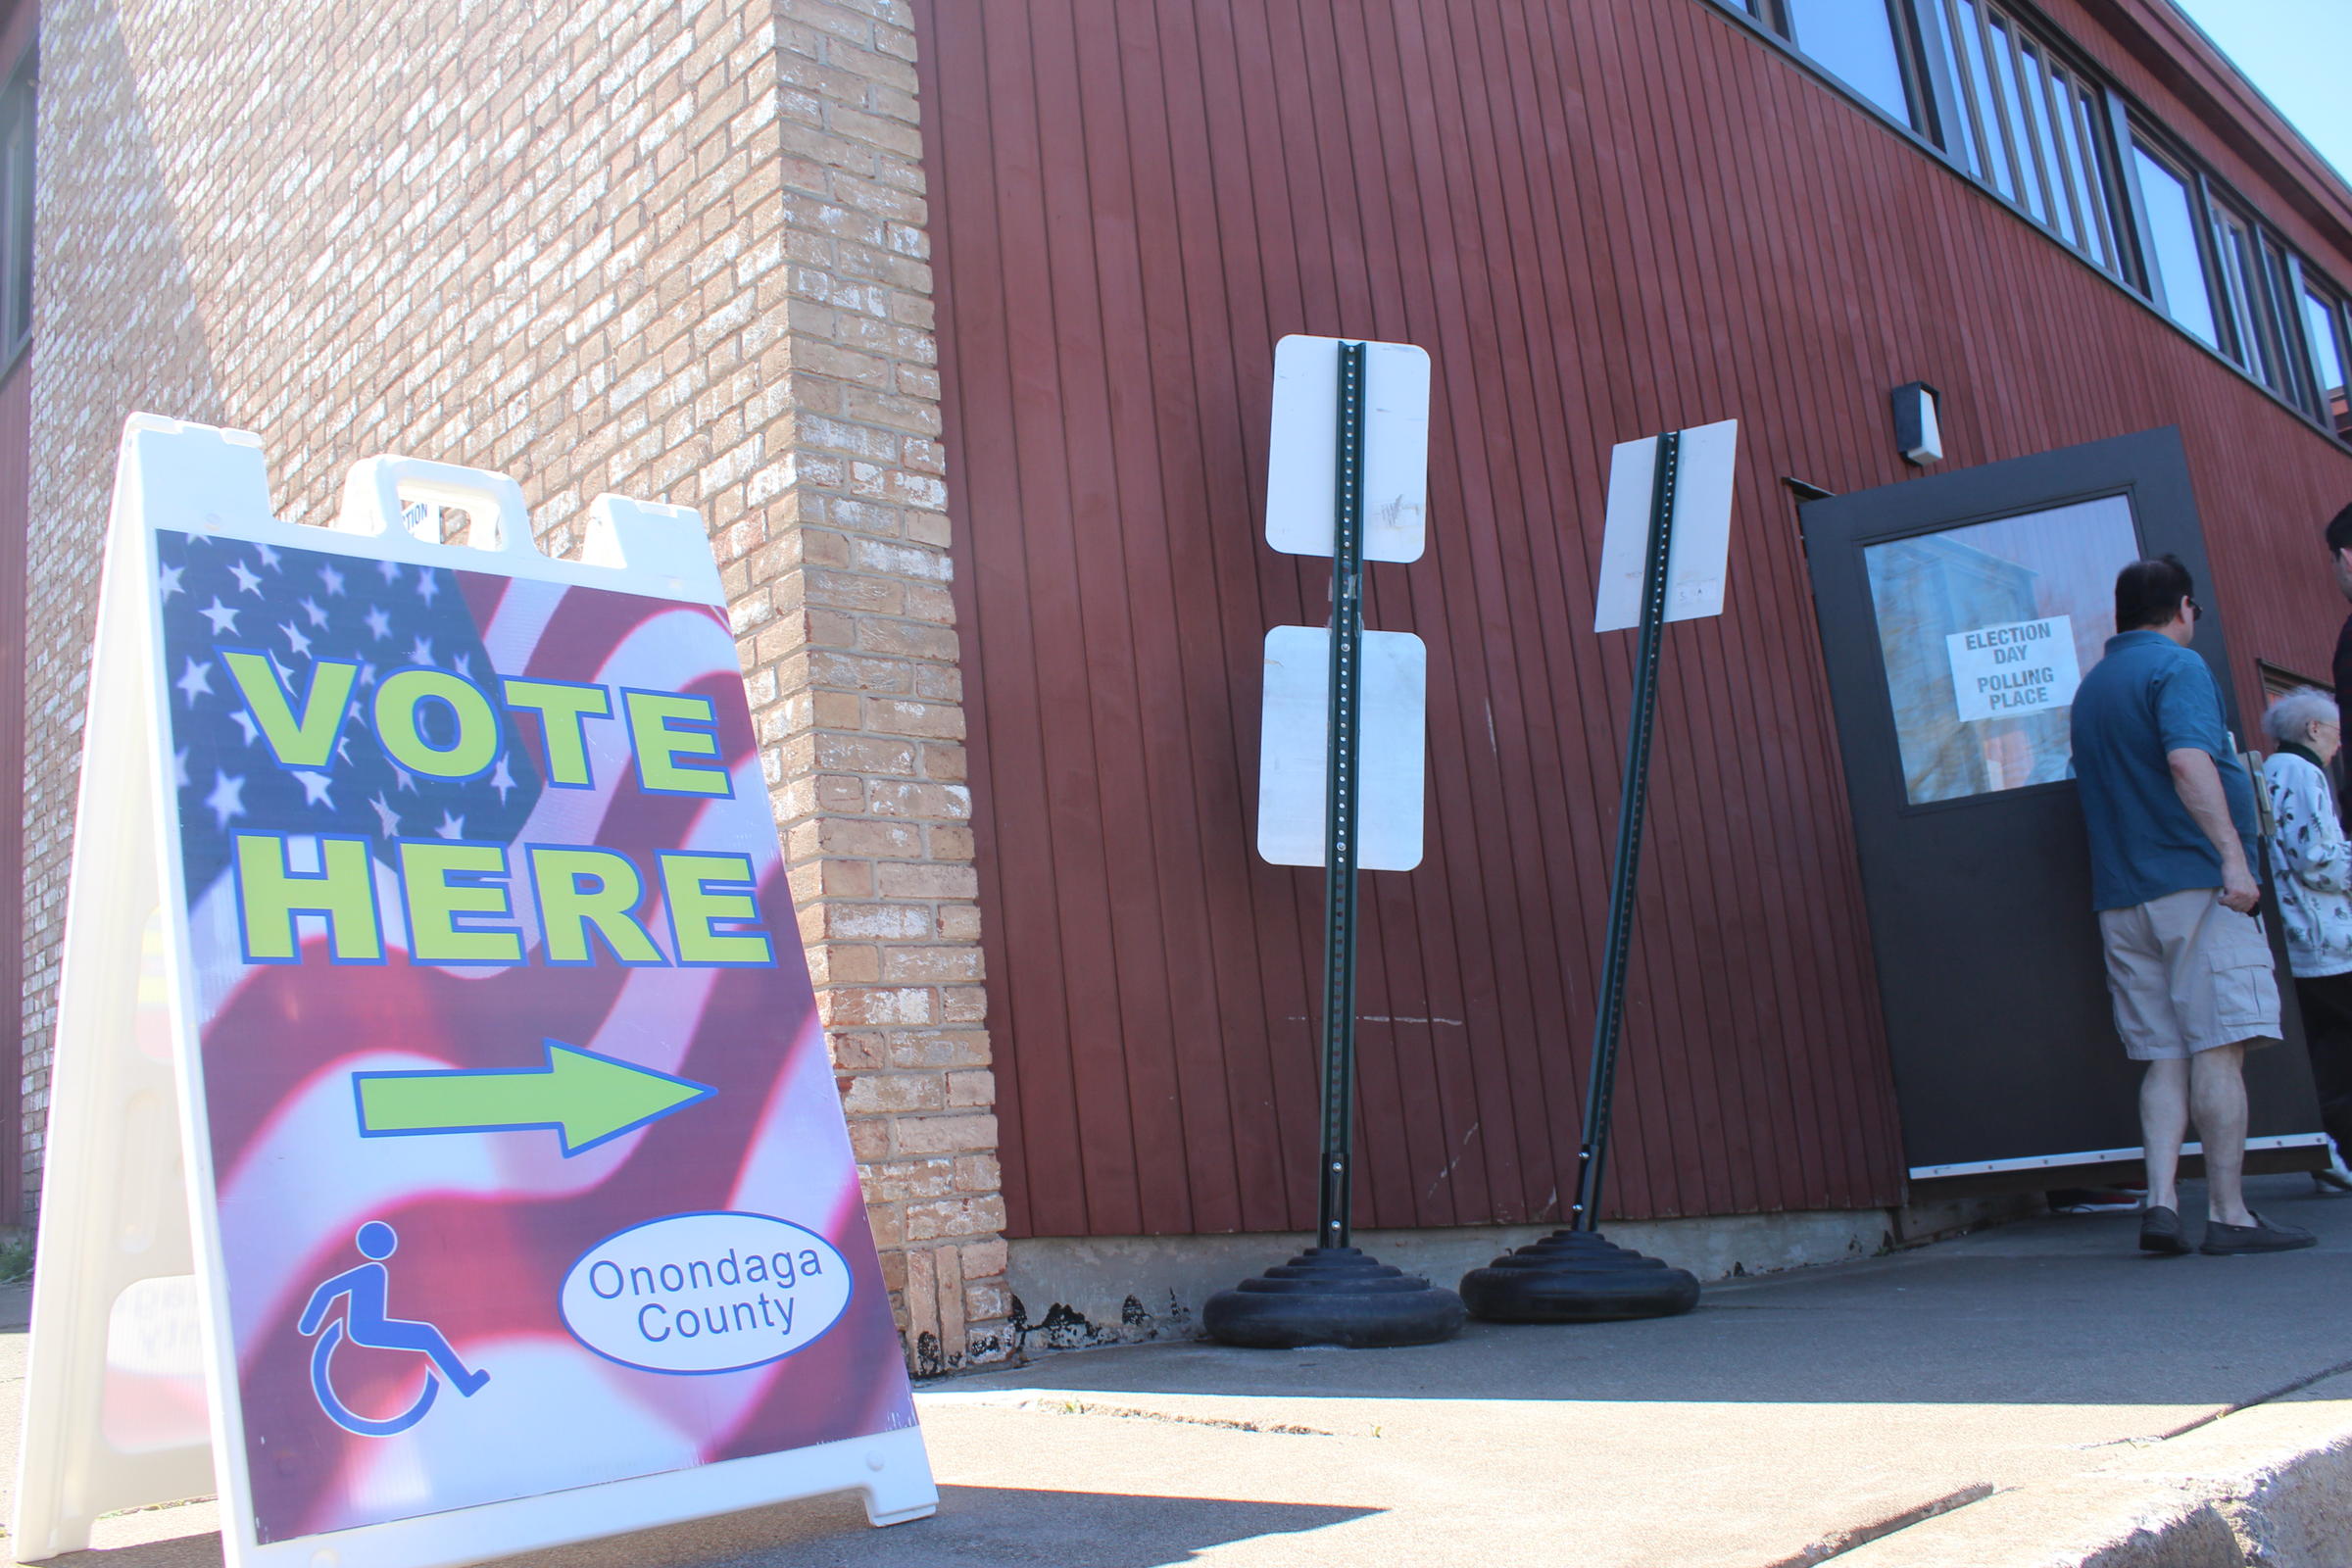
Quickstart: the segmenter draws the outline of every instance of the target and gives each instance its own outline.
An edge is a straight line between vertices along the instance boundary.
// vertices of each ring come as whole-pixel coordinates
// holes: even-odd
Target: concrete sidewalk
[[[2254,1183],[2265,1211],[2322,1232],[2320,1249],[2269,1258],[2144,1258],[2133,1250],[2133,1216],[2051,1216],[1884,1259],[1711,1288],[1695,1314],[1663,1322],[1554,1328],[1473,1326],[1455,1343],[1416,1350],[1244,1352],[1191,1343],[1079,1352],[929,1387],[918,1397],[943,1494],[936,1519],[873,1532],[853,1498],[823,1499],[517,1559],[571,1568],[693,1562],[852,1565],[1335,1565],[1776,1568],[1841,1557],[1855,1568],[2352,1562],[2352,1522],[2336,1545],[2244,1546],[2270,1525],[2220,1496],[2241,1468],[2284,1487],[2320,1485],[2289,1462],[2335,1446],[2352,1479],[2352,1200],[2316,1199],[2295,1176]],[[109,1519],[98,1550],[57,1562],[160,1568],[220,1561],[210,1503]],[[0,1373],[21,1379],[22,1332],[9,1336]]]

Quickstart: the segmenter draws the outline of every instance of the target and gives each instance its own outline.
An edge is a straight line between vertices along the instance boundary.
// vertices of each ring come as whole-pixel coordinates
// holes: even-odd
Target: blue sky
[[[2324,156],[2352,183],[2352,0],[2175,0]]]

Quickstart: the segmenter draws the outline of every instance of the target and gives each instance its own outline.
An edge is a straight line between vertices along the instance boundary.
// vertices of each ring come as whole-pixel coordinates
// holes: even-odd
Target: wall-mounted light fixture
[[[1890,394],[1897,446],[1906,460],[1915,465],[1924,466],[1939,462],[1943,456],[1937,407],[1939,395],[1935,387],[1922,380],[1895,387]]]

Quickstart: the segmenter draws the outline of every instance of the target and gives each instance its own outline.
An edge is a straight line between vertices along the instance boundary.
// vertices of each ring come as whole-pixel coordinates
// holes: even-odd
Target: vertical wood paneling
[[[1728,612],[1669,634],[1612,1206],[1642,1216],[1869,1205],[1892,1200],[1902,1167],[1806,566],[1782,473],[1844,490],[1900,481],[1886,391],[1922,376],[1941,387],[1949,467],[2166,423],[2185,428],[2232,638],[2253,658],[2320,668],[2342,612],[2310,536],[2352,493],[2352,460],[2031,226],[1698,0],[939,0],[918,6],[977,811],[1008,1200],[1015,1234],[1182,1233],[1305,1226],[1312,1214],[1320,878],[1252,856],[1259,643],[1265,626],[1324,618],[1326,568],[1267,552],[1259,518],[1273,340],[1288,331],[1415,340],[1436,358],[1430,556],[1371,569],[1370,621],[1431,645],[1430,846],[1419,870],[1367,878],[1362,995],[1363,1223],[1442,1225],[1552,1218],[1572,1178],[1630,672],[1631,638],[1587,633],[1609,445],[1728,416],[1743,421]]]

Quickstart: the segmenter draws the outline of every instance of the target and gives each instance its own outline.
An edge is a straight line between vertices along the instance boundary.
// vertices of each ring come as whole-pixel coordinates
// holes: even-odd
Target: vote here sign
[[[540,556],[510,480],[434,467],[443,495],[488,505],[505,545],[476,551],[415,538],[398,518],[398,468],[357,485],[343,530],[291,527],[252,509],[159,506],[172,457],[220,433],[179,426],[146,440],[145,510],[119,511],[113,566],[131,582],[105,633],[143,646],[167,921],[179,958],[174,1034],[190,1086],[198,1278],[213,1306],[229,1561],[326,1533],[418,1526],[380,1561],[444,1562],[845,1485],[876,1490],[897,1463],[902,1513],[928,1511],[929,1489],[903,1361],[812,998],[730,629],[693,514],[602,502],[601,566]],[[707,1467],[715,1478],[695,1492],[594,1490]],[[519,1524],[466,1523],[524,1498],[543,1506]]]
[[[2068,707],[2080,682],[2080,668],[2070,616],[2058,616],[1980,627],[1947,635],[1946,641],[1959,718],[1964,721],[2029,715]]]

